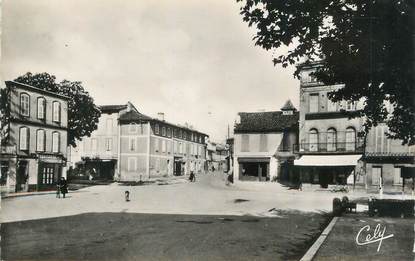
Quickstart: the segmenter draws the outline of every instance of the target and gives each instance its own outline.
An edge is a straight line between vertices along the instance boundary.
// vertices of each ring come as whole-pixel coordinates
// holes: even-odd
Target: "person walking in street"
[[[67,193],[68,193],[67,182],[65,178],[63,177],[62,176],[58,183],[58,185],[60,189],[60,193],[62,193],[64,199]]]

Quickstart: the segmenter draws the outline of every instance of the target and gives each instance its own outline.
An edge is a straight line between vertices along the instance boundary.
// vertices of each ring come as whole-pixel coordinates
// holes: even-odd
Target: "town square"
[[[2,75],[0,80],[1,260],[415,260],[415,92],[413,75],[415,27],[410,21],[414,17],[415,7],[411,1],[342,1],[338,2],[243,0],[175,1],[58,1],[40,0],[35,2],[6,0],[1,3],[2,13],[1,45]]]

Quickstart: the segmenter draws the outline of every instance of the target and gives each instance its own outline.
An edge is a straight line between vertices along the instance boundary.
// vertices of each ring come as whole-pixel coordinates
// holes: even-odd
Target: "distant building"
[[[118,122],[121,114],[130,110],[137,110],[132,103],[128,102],[127,104],[117,105],[107,105],[99,106],[101,113],[99,120],[97,129],[91,133],[91,137],[83,137],[82,141],[78,142],[75,148],[71,147],[70,159],[72,167],[77,167],[83,173],[91,174],[91,177],[95,179],[112,180],[118,173],[119,141],[120,139],[120,130]]]
[[[210,171],[227,171],[228,167],[227,166],[227,158],[229,154],[229,150],[227,145],[209,141],[208,143],[207,141],[207,154],[206,158],[207,162],[207,169]]]
[[[293,162],[295,156],[293,152],[293,145],[297,142],[298,130],[298,122],[299,114],[289,100],[279,111],[259,112],[243,112],[239,113],[239,119],[234,128],[234,181],[267,181],[283,177],[289,175],[289,167]]]
[[[67,128],[68,98],[64,96],[27,85],[11,81],[6,81],[6,84],[8,108],[5,117],[6,121],[1,130],[2,135],[0,155],[1,171],[1,183],[3,192],[19,192],[41,190],[54,189],[59,178],[65,175],[65,169],[67,157]]]
[[[159,113],[157,118],[153,118],[145,115],[135,110],[130,110],[120,115],[119,121],[120,127],[120,152],[118,164],[119,174],[118,179],[122,181],[137,181],[159,176],[186,175],[192,171],[198,173],[203,171],[206,160],[206,140],[208,135],[188,127],[167,122],[164,118],[164,113]]]

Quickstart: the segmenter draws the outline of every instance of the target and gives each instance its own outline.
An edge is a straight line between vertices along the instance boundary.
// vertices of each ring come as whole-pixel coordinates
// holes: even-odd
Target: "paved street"
[[[198,175],[196,183],[189,183],[186,179],[176,180],[175,184],[167,185],[123,186],[117,184],[90,187],[71,192],[66,199],[57,199],[54,194],[40,195],[3,199],[1,221],[6,222],[73,215],[82,213],[99,212],[155,213],[166,214],[224,215],[241,215],[274,216],[274,212],[269,212],[270,209],[293,209],[303,211],[331,211],[332,197],[342,195],[330,193],[317,193],[293,190],[289,190],[277,183],[265,183],[261,184],[249,182],[236,186],[226,186],[223,174],[204,174]],[[129,190],[131,194],[131,202],[124,202],[124,190]]]

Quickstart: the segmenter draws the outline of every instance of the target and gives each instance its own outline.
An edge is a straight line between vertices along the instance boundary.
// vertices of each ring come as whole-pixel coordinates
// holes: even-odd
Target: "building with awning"
[[[297,166],[317,166],[321,167],[342,166],[356,166],[359,160],[361,159],[362,155],[358,154],[359,155],[305,155],[300,158],[296,160],[294,160],[294,165]]]

